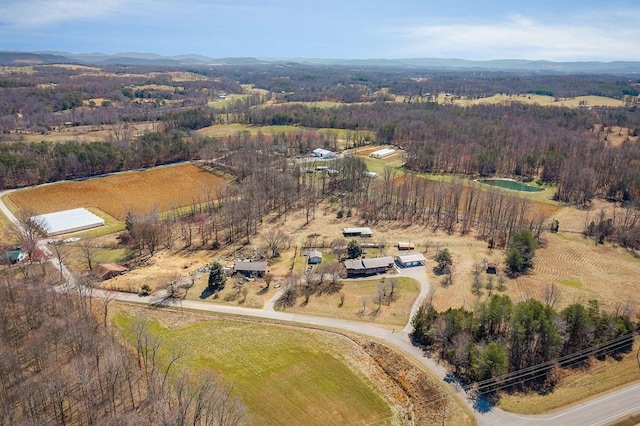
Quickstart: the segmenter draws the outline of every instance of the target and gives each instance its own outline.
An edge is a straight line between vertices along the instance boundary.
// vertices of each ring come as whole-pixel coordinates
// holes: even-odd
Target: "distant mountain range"
[[[189,66],[280,64],[328,65],[356,67],[392,67],[441,70],[514,71],[554,73],[592,73],[615,74],[640,74],[640,61],[592,62],[562,62],[519,60],[491,60],[485,61],[439,58],[375,59],[334,59],[312,58],[255,58],[251,57],[213,58],[195,54],[168,56],[149,53],[126,52],[114,54],[94,53],[82,53],[78,54],[56,51],[38,52],[0,51],[0,65],[7,66],[49,64],[124,65]]]

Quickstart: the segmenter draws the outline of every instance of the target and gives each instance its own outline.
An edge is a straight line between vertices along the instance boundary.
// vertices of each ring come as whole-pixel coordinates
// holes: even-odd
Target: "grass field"
[[[562,370],[563,376],[553,392],[545,395],[531,393],[527,394],[502,394],[499,404],[500,408],[508,411],[526,414],[538,414],[547,412],[574,404],[624,385],[639,381],[640,377],[636,355],[638,348],[637,342],[632,350],[621,362],[609,359],[602,361],[595,360],[588,369]]]
[[[118,220],[124,220],[128,211],[145,214],[154,209],[160,212],[202,200],[205,191],[212,192],[225,184],[225,179],[205,171],[192,164],[182,164],[137,171],[125,172],[98,178],[94,178],[81,181],[63,182],[13,192],[7,196],[18,208],[42,214],[79,207],[93,207],[112,216]]]
[[[160,355],[166,359],[168,353],[184,349],[186,355],[177,362],[175,371],[185,367],[195,372],[212,370],[221,374],[225,382],[233,384],[233,390],[247,406],[255,425],[391,424],[394,414],[389,405],[354,361],[359,355],[359,347],[344,337],[331,333],[249,322],[217,320],[199,321],[184,325],[173,322],[163,324],[151,319],[147,324],[148,330],[162,341]],[[114,322],[128,340],[132,342],[133,317],[120,313],[115,316]]]

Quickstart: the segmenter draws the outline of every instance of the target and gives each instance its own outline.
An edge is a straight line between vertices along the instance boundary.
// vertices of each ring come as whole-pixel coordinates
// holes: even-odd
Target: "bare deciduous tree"
[[[288,249],[290,242],[290,235],[286,233],[280,229],[272,229],[264,234],[262,237],[266,244],[267,250],[267,255],[271,258],[276,258],[280,256],[280,252],[284,249]]]

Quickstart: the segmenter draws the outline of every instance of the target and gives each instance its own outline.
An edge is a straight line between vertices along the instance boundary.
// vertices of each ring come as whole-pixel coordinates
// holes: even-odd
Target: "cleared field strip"
[[[19,209],[32,211],[38,214],[42,214],[79,207],[92,207],[104,212],[120,220],[124,220],[128,211],[145,214],[154,209],[159,212],[168,210],[174,207],[184,206],[196,202],[203,202],[206,191],[215,196],[215,191],[225,184],[225,179],[205,171],[192,164],[180,164],[180,165],[161,167],[140,171],[125,172],[107,176],[78,181],[70,181],[40,186],[11,193],[8,197]]]

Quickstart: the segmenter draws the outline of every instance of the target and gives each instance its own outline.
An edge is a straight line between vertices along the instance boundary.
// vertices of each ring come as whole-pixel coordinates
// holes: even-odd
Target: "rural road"
[[[403,352],[427,368],[440,379],[444,379],[448,371],[432,359],[424,356],[422,351],[411,344],[408,334],[411,330],[410,322],[402,330],[395,333],[368,323],[284,312],[273,310],[274,297],[262,310],[233,306],[215,304],[207,302],[187,300],[175,301],[167,301],[160,297],[141,297],[136,294],[113,291],[97,290],[93,292],[94,297],[115,299],[120,301],[144,304],[163,303],[176,307],[234,315],[275,320],[334,329],[356,333],[378,339]],[[605,425],[616,419],[640,411],[640,382],[618,390],[551,414],[533,416],[514,414],[495,408],[483,413],[474,411],[480,426],[505,426],[552,425],[577,426]],[[412,306],[410,319],[428,295],[429,287],[424,266],[400,269],[398,276],[411,277],[420,283],[421,291]],[[67,281],[66,290],[75,287],[75,281],[72,274],[52,256],[51,261],[57,268],[61,268]],[[18,221],[1,199],[12,190],[0,192],[0,211],[12,222],[19,226]],[[473,408],[473,403],[464,391],[451,386],[457,397]],[[49,254],[48,248],[42,243],[42,248]]]

